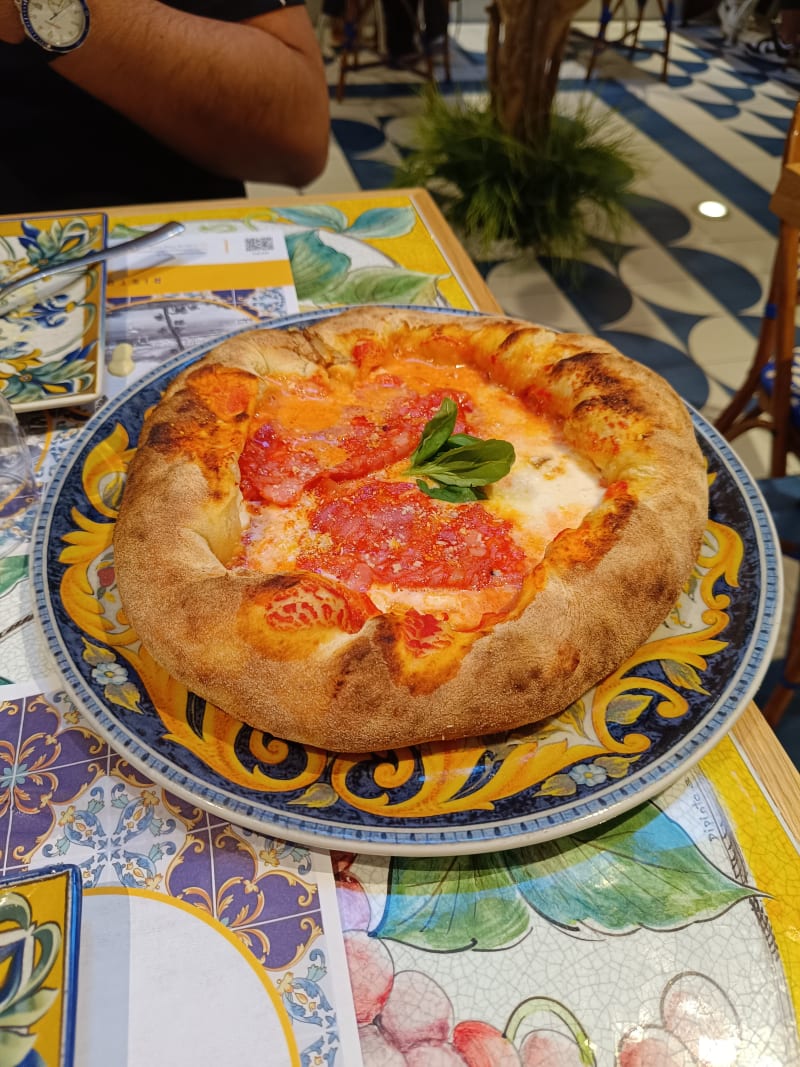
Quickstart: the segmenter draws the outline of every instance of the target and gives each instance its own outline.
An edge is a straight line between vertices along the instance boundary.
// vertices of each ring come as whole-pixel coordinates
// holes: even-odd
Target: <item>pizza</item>
[[[507,731],[560,712],[621,665],[669,615],[696,563],[707,519],[707,470],[686,407],[664,378],[595,337],[565,333],[506,317],[369,307],[342,312],[307,326],[247,331],[223,342],[176,377],[146,418],[128,474],[114,535],[116,574],[124,611],[146,650],[179,682],[235,718],[276,737],[336,751],[360,752]]]

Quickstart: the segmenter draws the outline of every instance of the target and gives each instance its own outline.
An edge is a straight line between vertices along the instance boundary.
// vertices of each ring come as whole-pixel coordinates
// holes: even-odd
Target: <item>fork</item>
[[[171,221],[147,233],[127,241],[95,251],[78,258],[54,264],[27,274],[0,287],[0,305],[15,292],[38,280],[63,273],[71,273],[101,262],[106,261],[119,254],[134,252],[158,243],[183,232],[185,228],[181,222]]]

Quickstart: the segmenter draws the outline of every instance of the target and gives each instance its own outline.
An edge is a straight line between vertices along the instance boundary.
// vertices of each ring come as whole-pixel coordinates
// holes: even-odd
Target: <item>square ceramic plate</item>
[[[74,274],[60,274],[34,283],[10,299],[7,311],[0,305],[0,390],[18,412],[87,403],[101,395],[104,362],[103,347],[105,299],[105,264],[99,264]],[[36,217],[0,221],[0,285],[52,264],[66,262],[105,246],[107,221],[103,213],[79,215]]]
[[[73,1067],[77,988],[78,941],[81,909],[81,874],[76,866],[62,865],[11,876],[0,882],[0,1061],[4,1067],[27,1067],[41,1064],[50,1067]]]

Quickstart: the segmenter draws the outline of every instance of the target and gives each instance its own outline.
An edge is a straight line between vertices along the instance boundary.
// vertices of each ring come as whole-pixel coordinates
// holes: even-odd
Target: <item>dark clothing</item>
[[[51,69],[48,54],[28,41],[19,45],[0,44],[0,132],[3,148],[0,158],[0,215],[136,203],[243,196],[244,183],[215,175],[189,161]],[[164,0],[173,8],[229,22],[239,21],[285,6],[300,4],[299,0],[201,0]]]
[[[394,59],[406,57],[424,50],[427,46],[440,39],[447,33],[449,19],[448,0],[386,0],[382,0],[386,46],[389,56]],[[418,11],[422,7],[422,22],[420,25]]]

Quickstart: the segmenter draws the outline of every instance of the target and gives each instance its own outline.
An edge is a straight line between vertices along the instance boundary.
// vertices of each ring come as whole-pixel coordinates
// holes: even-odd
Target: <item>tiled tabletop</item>
[[[33,517],[22,519],[0,557],[0,698],[0,836],[4,873],[68,863],[80,867],[84,890],[75,1063],[82,1065],[162,1062],[206,1064],[255,1060],[269,1047],[269,1063],[336,1065],[538,1064],[549,1050],[559,1064],[655,1064],[667,1053],[686,1067],[779,1067],[800,1061],[796,1013],[800,992],[800,871],[796,843],[739,740],[727,736],[663,790],[615,817],[561,838],[476,854],[378,855],[302,846],[211,813],[189,796],[171,790],[111,746],[63,684],[33,620],[27,551]],[[487,307],[479,278],[441,226],[427,199],[398,193],[278,205],[243,203],[181,214],[219,232],[279,222],[289,246],[318,249],[319,237],[349,260],[347,284],[386,285],[386,263],[394,265],[395,302],[431,302],[431,296],[454,308]],[[119,380],[107,375],[107,394],[115,395],[142,370],[216,328],[273,318],[277,304],[218,295],[198,319],[196,293],[163,303],[118,292],[109,302],[106,359],[122,344],[133,347]],[[43,484],[81,432],[83,415],[63,408],[23,415]],[[155,223],[165,216],[151,209],[112,212],[109,231]],[[294,278],[299,308],[325,304],[312,272]],[[97,598],[110,593],[110,577],[100,566],[93,571]],[[129,312],[139,304],[145,309],[134,333]],[[111,660],[95,642],[97,671]]]

